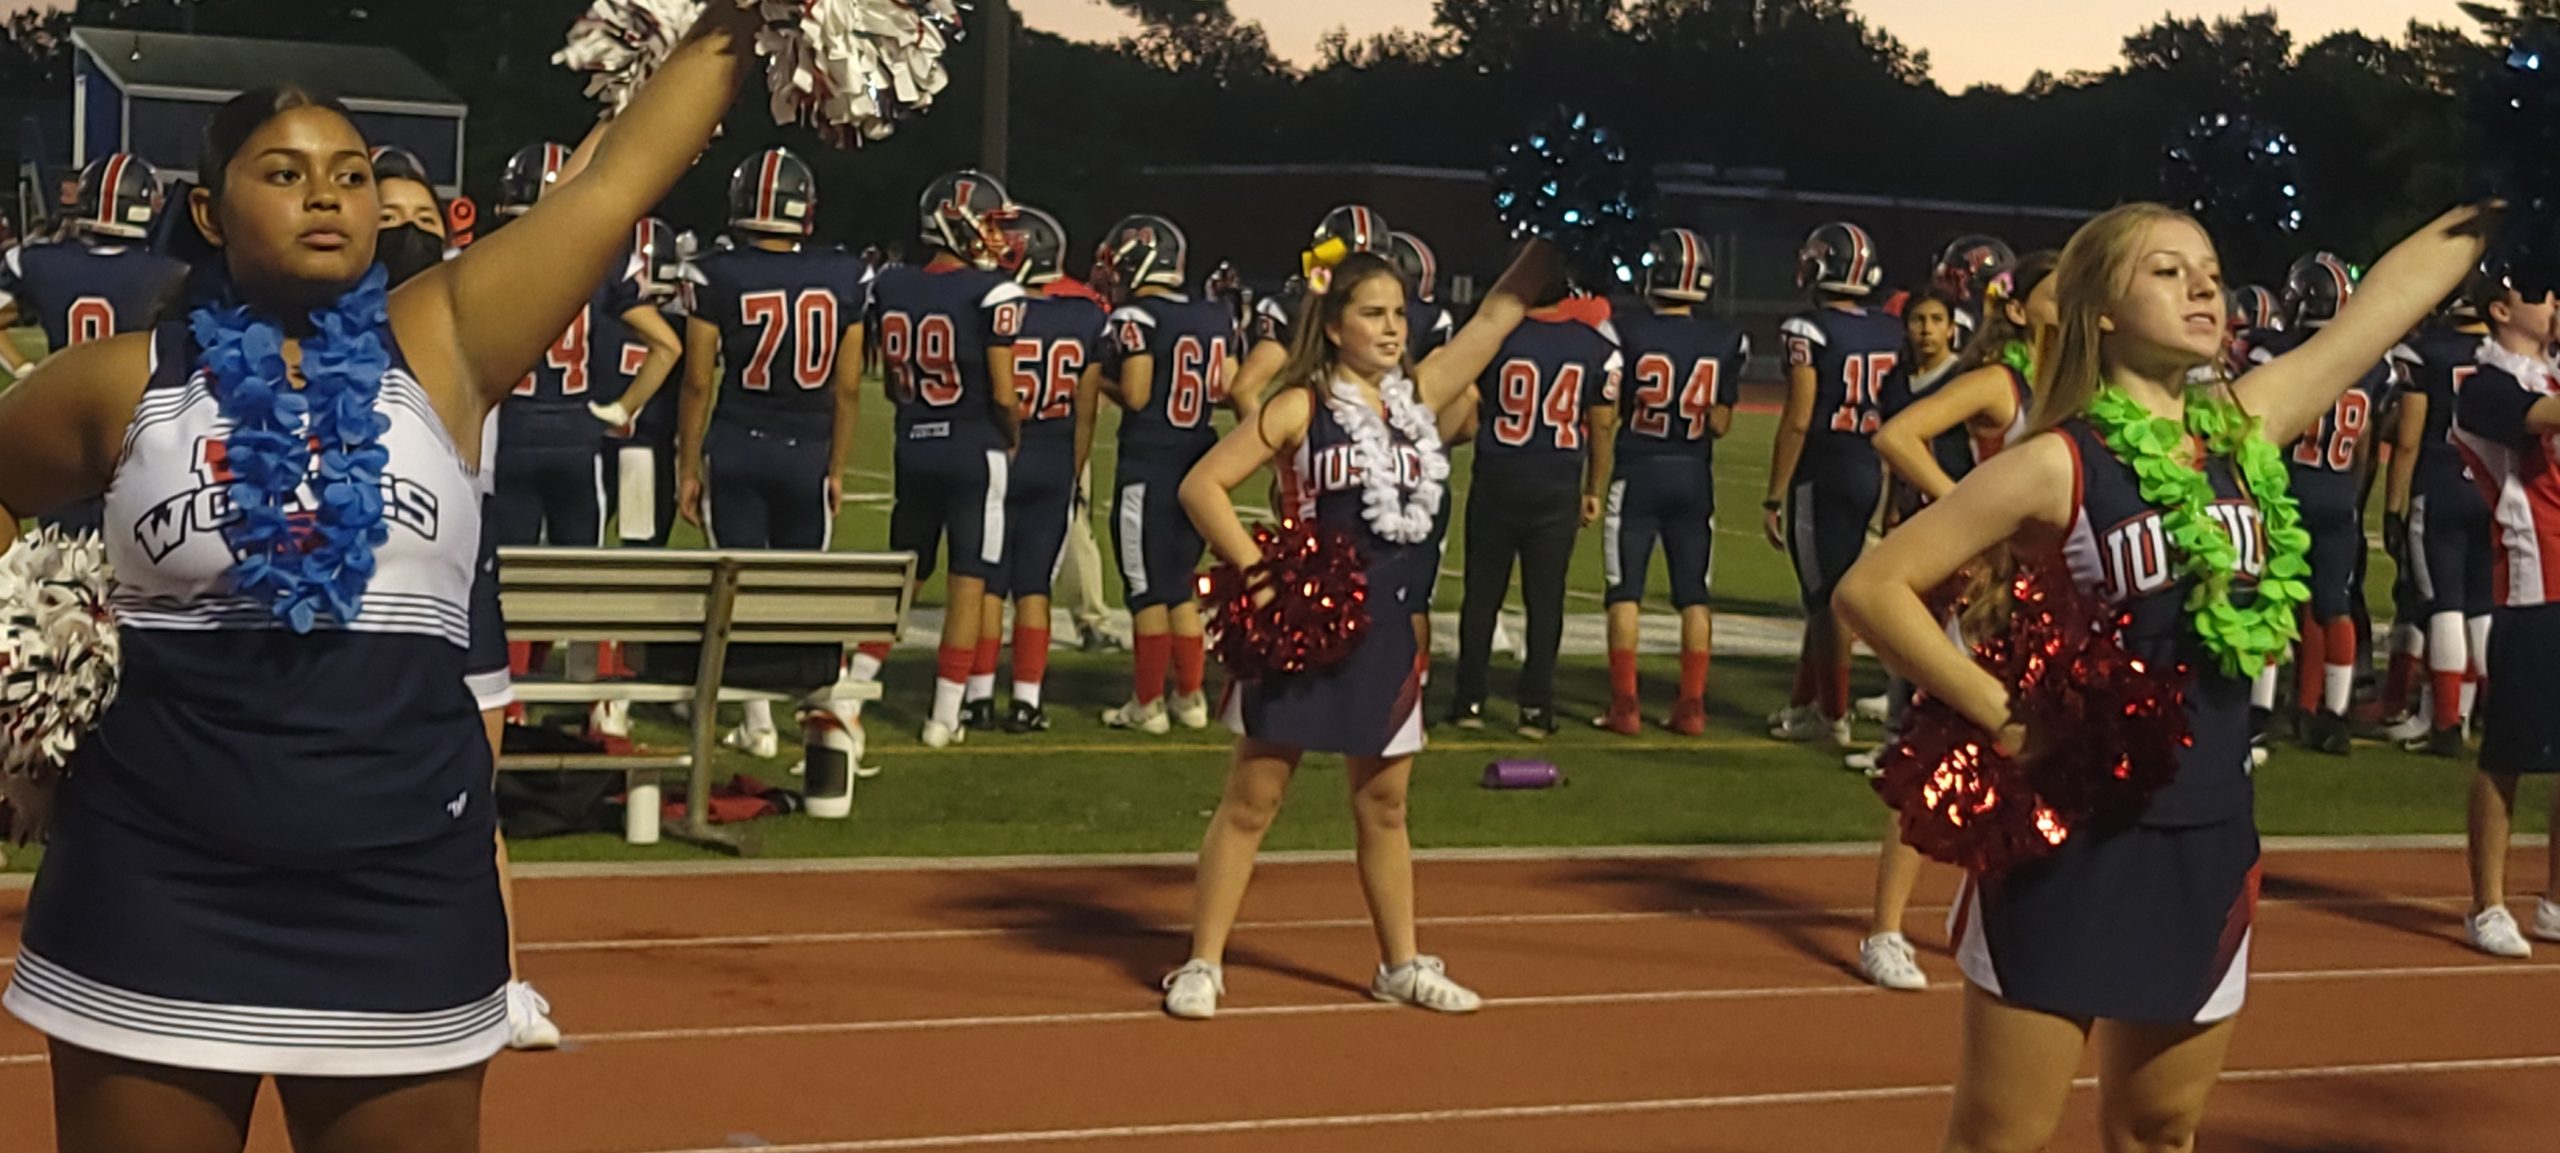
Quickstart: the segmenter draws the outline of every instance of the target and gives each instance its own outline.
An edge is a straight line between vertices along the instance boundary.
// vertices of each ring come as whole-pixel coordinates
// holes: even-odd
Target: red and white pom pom
[[[598,0],[571,27],[567,45],[553,56],[553,62],[574,71],[592,73],[585,95],[599,100],[612,112],[619,112],[689,32],[703,8],[702,0]]]
[[[767,59],[771,114],[777,124],[806,124],[840,147],[888,137],[899,120],[928,109],[950,80],[941,58],[962,27],[956,0],[723,0],[758,12],[766,23],[757,38],[757,51]],[[688,32],[702,9],[702,0],[597,0],[571,30],[570,42],[553,60],[574,70],[595,73],[587,92],[619,111]]]
[[[1223,564],[1198,579],[1210,647],[1232,676],[1245,681],[1324,670],[1345,661],[1366,637],[1368,627],[1366,561],[1350,534],[1326,530],[1310,522],[1292,520],[1257,527],[1253,534],[1264,560],[1250,571]],[[1255,594],[1266,587],[1274,594],[1267,604],[1255,606]]]
[[[120,667],[120,640],[108,603],[112,583],[101,546],[94,536],[70,536],[50,527],[22,539],[0,558],[0,777],[13,782],[48,778],[58,773],[80,737],[94,726],[115,695]]]

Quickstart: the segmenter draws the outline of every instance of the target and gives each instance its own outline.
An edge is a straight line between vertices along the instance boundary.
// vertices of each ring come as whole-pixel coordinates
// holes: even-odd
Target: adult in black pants
[[[1493,632],[1517,561],[1526,611],[1528,646],[1517,689],[1518,731],[1533,740],[1556,732],[1553,704],[1554,667],[1561,639],[1567,574],[1577,531],[1598,519],[1612,468],[1622,356],[1604,301],[1581,297],[1531,315],[1513,332],[1479,382],[1478,430],[1468,505],[1460,657],[1451,722],[1461,729],[1481,729]]]

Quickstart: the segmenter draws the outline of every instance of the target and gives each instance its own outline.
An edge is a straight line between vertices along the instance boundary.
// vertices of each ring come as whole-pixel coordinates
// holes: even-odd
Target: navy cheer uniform
[[[2455,443],[2453,431],[2462,386],[2479,371],[2478,354],[2484,335],[2447,330],[2427,334],[2414,343],[2413,392],[2427,397],[2425,423],[2411,489],[2405,555],[2424,614],[2457,613],[2486,617],[2496,605],[2492,585],[2490,509]]]
[[[106,501],[106,550],[120,583],[114,597],[123,649],[122,689],[95,731],[82,739],[60,793],[55,829],[31,896],[7,1008],[41,1032],[80,1048],[147,1063],[249,1074],[394,1077],[457,1069],[487,1060],[506,1044],[507,933],[495,867],[491,753],[463,673],[480,510],[473,479],[394,342],[382,389],[386,541],[359,618],[294,635],[259,604],[232,596],[226,434],[184,323],[157,330],[151,381],[134,414]]]
[[[1077,392],[1083,371],[1095,358],[1095,345],[1103,333],[1104,310],[1090,298],[1053,295],[1028,301],[1014,345],[1014,375],[1021,411],[1020,448],[1011,466],[1007,495],[1005,562],[986,590],[997,597],[1048,597],[1065,552],[1080,476],[1076,463]]]
[[[609,383],[628,330],[619,318],[626,310],[643,306],[644,280],[624,273],[603,283],[500,407],[500,448],[496,458],[496,498],[492,508],[498,539],[505,546],[600,547],[607,510],[604,458],[605,428],[587,408],[619,394]],[[626,255],[619,268],[633,263]]]
[[[15,304],[22,322],[37,324],[44,333],[51,353],[150,327],[158,320],[157,312],[179,289],[189,272],[186,263],[142,248],[71,241],[11,248],[0,263],[0,305]],[[93,499],[39,516],[39,522],[73,532],[97,531],[102,503]]]
[[[2366,549],[2362,516],[2362,467],[2377,420],[2389,401],[2395,368],[2387,361],[2375,364],[2346,391],[2318,423],[2304,433],[2287,452],[2292,492],[2300,507],[2303,527],[2311,534],[2311,610],[2314,620],[2328,621],[2350,616]],[[2309,341],[2320,329],[2315,325],[2287,332],[2266,334],[2250,349],[2252,364],[2265,364]]]
[[[1000,578],[1006,540],[1012,443],[997,421],[997,395],[986,355],[991,346],[1013,344],[1027,315],[1028,293],[1005,275],[962,265],[942,270],[901,266],[883,270],[874,286],[872,313],[889,390],[897,403],[896,496],[889,537],[890,548],[916,554],[919,580],[935,572],[938,547],[947,539],[951,574],[993,582]]]
[[[1715,514],[1713,409],[1735,406],[1750,352],[1748,338],[1731,325],[1713,318],[1628,312],[1615,322],[1630,376],[1621,389],[1623,416],[1616,442],[1615,474],[1606,497],[1604,559],[1607,604],[1642,602],[1654,543],[1659,539],[1665,556],[1674,606],[1684,609],[1708,604]]]
[[[1900,366],[1905,335],[1900,321],[1882,311],[1825,307],[1789,319],[1780,326],[1788,369],[1812,368],[1816,376],[1816,397],[1805,442],[1787,491],[1787,538],[1807,613],[1828,612],[1833,589],[1861,554],[1881,495],[1881,470],[1870,439],[1882,422],[1881,398]]]
[[[715,547],[823,550],[830,546],[834,521],[825,496],[838,408],[834,382],[843,336],[863,323],[868,269],[858,257],[831,250],[772,251],[749,244],[704,255],[698,265],[705,282],[695,287],[695,318],[718,327],[723,364],[720,391],[705,438],[706,532]]]
[[[1580,520],[1580,502],[1585,465],[1584,422],[1587,411],[1617,405],[1624,362],[1614,327],[1539,312],[1515,327],[1478,382],[1480,414],[1472,466],[1456,698],[1461,708],[1481,702],[1486,695],[1494,627],[1517,563],[1527,620],[1528,650],[1515,699],[1524,707],[1552,705],[1554,661],[1560,643],[1566,581]]]
[[[1108,317],[1106,371],[1116,380],[1127,357],[1144,355],[1152,361],[1152,377],[1146,404],[1121,414],[1113,534],[1129,611],[1191,603],[1204,540],[1179,501],[1179,488],[1190,471],[1218,442],[1213,410],[1225,402],[1228,365],[1236,354],[1233,319],[1223,304],[1168,293],[1140,295]]]
[[[1359,757],[1395,758],[1413,755],[1425,747],[1421,668],[1411,618],[1423,602],[1437,550],[1432,543],[1400,544],[1381,537],[1368,524],[1365,513],[1365,479],[1351,438],[1321,396],[1312,405],[1306,434],[1296,449],[1274,463],[1284,514],[1345,534],[1359,543],[1368,579],[1365,609],[1370,620],[1365,637],[1347,660],[1328,670],[1229,683],[1221,709],[1226,725],[1239,735],[1284,747]],[[1408,498],[1423,480],[1425,450],[1386,422],[1397,451],[1400,496]]]
[[[2249,679],[2225,675],[2197,638],[2185,606],[2193,587],[2168,539],[2160,509],[2142,500],[2135,474],[2083,420],[2059,428],[2075,456],[2075,506],[2062,553],[2080,589],[2130,617],[2125,642],[2138,656],[2192,667],[2187,703],[2193,743],[2180,754],[2177,775],[2130,828],[2080,828],[2053,856],[1993,878],[1970,878],[1950,918],[1950,934],[1966,978],[2013,1005],[2062,1016],[2167,1023],[2210,1023],[2235,1015],[2244,998],[2259,873],[2250,754]],[[2239,548],[2233,603],[2249,604],[2268,556],[2263,521],[2228,459],[2212,458],[2204,465],[2218,500],[2211,514]]]

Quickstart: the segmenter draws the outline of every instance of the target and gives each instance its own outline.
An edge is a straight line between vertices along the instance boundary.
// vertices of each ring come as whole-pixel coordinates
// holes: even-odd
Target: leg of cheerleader
[[[1298,749],[1239,738],[1220,802],[1209,824],[1200,851],[1194,902],[1192,959],[1216,964],[1221,963],[1263,840],[1277,816],[1301,755]]]
[[[1978,986],[1967,983],[1961,1061],[1943,1153],[2005,1153],[2046,1148],[2059,1125],[2071,1094],[2071,1084],[2090,1030],[2086,1022],[2012,1005]]]
[[[1348,776],[1355,819],[1357,867],[1384,964],[1392,968],[1407,965],[1418,953],[1411,845],[1407,824],[1407,796],[1413,760],[1410,756],[1387,758],[1347,757]]]
[[[476,1153],[480,1148],[482,1092],[486,1063],[448,1072],[414,1077],[378,1078],[277,1077],[277,1091],[296,1153]]]
[[[1874,908],[1869,935],[1901,934],[1908,905],[1920,875],[1923,859],[1919,851],[1909,846],[1903,839],[1898,813],[1888,812],[1874,893]]]
[[[2103,1022],[2096,1028],[2100,1067],[2102,1148],[2108,1153],[2184,1153],[2192,1149],[2210,1095],[2222,1071],[2235,1028],[2236,1017],[2209,1025]]]
[[[2507,901],[2506,864],[2511,842],[2514,803],[2520,777],[2516,774],[2496,772],[2484,767],[2473,774],[2469,797],[2467,838],[2473,897],[2470,915],[2475,917],[2488,910],[2503,907]]]
[[[57,1040],[49,1043],[55,1109],[56,1147],[63,1153],[128,1153],[137,1149],[177,1153],[236,1153],[245,1146],[261,1077],[159,1066],[93,1052]],[[476,1116],[477,1104],[466,1106]]]

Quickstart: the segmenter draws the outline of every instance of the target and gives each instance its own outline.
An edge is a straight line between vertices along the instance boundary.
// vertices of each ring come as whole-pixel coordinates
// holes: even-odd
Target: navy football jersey
[[[1621,311],[1614,322],[1628,371],[1621,388],[1622,421],[1616,445],[1620,458],[1662,455],[1712,456],[1715,438],[1710,420],[1713,408],[1735,406],[1750,353],[1748,337],[1726,322],[1701,316],[1659,315],[1641,307]]]
[[[1828,455],[1872,457],[1871,437],[1882,423],[1882,397],[1893,375],[1900,370],[1905,338],[1902,322],[1880,310],[1825,308],[1803,313],[1782,323],[1781,332],[1788,369],[1812,367],[1816,375],[1816,396],[1804,452],[1807,458]]]
[[[1476,443],[1476,466],[1479,470],[1497,462],[1524,463],[1541,458],[1578,462],[1583,451],[1582,421],[1586,410],[1617,405],[1624,362],[1615,330],[1605,323],[1597,327],[1581,320],[1531,315],[1513,331],[1478,382],[1480,422]]]
[[[1425,301],[1416,296],[1407,296],[1407,359],[1417,365],[1451,339],[1456,333],[1455,316],[1450,310],[1434,302]]]
[[[1305,292],[1293,293],[1276,293],[1260,298],[1255,304],[1247,348],[1256,347],[1266,342],[1288,347],[1293,339],[1295,323],[1307,300]]]
[[[2413,487],[2416,492],[2441,492],[2467,489],[2472,482],[2451,432],[2461,387],[2478,369],[2478,351],[2486,335],[2435,327],[2408,346],[2414,357],[2410,390],[2427,398],[2427,408]]]
[[[1214,408],[1226,401],[1230,362],[1241,358],[1232,314],[1222,302],[1196,300],[1183,294],[1140,295],[1109,315],[1104,370],[1117,375],[1128,356],[1145,355],[1152,359],[1152,377],[1146,404],[1121,416],[1119,436],[1120,455],[1156,462],[1192,462],[1215,445],[1218,434],[1213,422]]]
[[[998,402],[987,359],[988,350],[999,343],[1009,347],[1021,330],[1030,300],[1024,289],[1005,275],[964,265],[940,271],[910,266],[883,270],[872,286],[871,316],[890,395],[896,400],[900,441],[931,441],[959,438],[976,447],[1000,441],[994,418]]]
[[[1092,300],[1071,296],[1046,296],[1028,300],[1013,348],[1013,374],[1020,405],[1022,442],[1027,445],[1035,441],[1073,442],[1078,384],[1085,367],[1095,360],[1095,343],[1103,337],[1104,311]]]
[[[719,328],[724,371],[713,419],[786,436],[824,436],[832,434],[836,405],[832,385],[843,334],[863,321],[868,269],[858,257],[843,252],[811,249],[778,252],[747,245],[703,255],[697,265],[703,281],[693,289],[694,316]]]
[[[44,330],[50,350],[58,351],[125,333],[146,330],[154,323],[156,311],[188,275],[186,263],[139,248],[67,242],[13,247],[0,264],[0,298],[17,304],[22,321],[36,323]]]
[[[2323,418],[2297,440],[2286,456],[2293,473],[2295,494],[2304,500],[2354,503],[2360,494],[2355,479],[2377,420],[2388,402],[2397,377],[2396,365],[2387,358],[2366,371],[2335,403]],[[2315,325],[2265,336],[2250,349],[2252,364],[2265,364],[2307,342],[2318,331]]]
[[[629,327],[620,319],[625,312],[644,305],[648,288],[635,255],[627,251],[610,277],[571,320],[571,324],[514,389],[509,401],[552,407],[580,407],[617,398],[637,369],[622,371],[625,344],[632,339]]]

